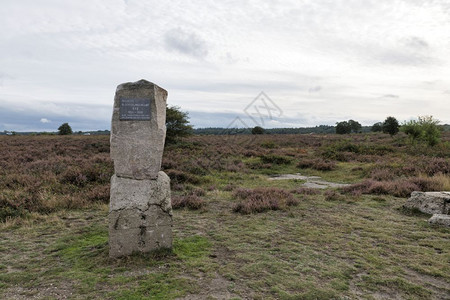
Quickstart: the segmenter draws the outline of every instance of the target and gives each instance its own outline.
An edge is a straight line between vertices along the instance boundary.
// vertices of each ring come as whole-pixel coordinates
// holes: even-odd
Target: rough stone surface
[[[442,214],[435,214],[427,221],[431,224],[446,226],[450,227],[450,215]]]
[[[115,95],[111,131],[111,157],[114,162],[115,173],[111,179],[109,222],[109,237],[110,257],[119,257],[129,255],[135,252],[147,252],[159,249],[172,247],[172,212],[170,194],[170,179],[165,173],[160,171],[166,131],[166,104],[167,92],[153,83],[143,80],[132,83],[125,83],[118,86]],[[120,107],[122,101],[122,112]]]
[[[153,250],[172,247],[172,226],[158,226],[156,227],[146,227],[134,228],[119,230],[110,233],[109,239],[110,243],[110,257],[118,257],[130,255],[137,252],[149,252]]]
[[[122,84],[117,87],[114,102],[111,131],[111,157],[114,162],[114,168],[116,176],[137,179],[155,179],[161,166],[166,130],[166,107],[167,91],[152,83],[145,80],[136,81]],[[150,99],[151,119],[147,121],[141,120],[120,120],[120,98],[129,98]]]
[[[423,213],[432,214],[443,214],[447,215],[450,214],[450,192],[419,192],[415,191],[417,192],[412,192],[411,197],[407,201],[404,207],[410,209],[417,209]]]
[[[146,252],[162,248],[172,248],[172,212],[170,196],[170,179],[164,172],[160,171],[156,180],[138,180],[126,178],[121,178],[114,175],[111,180],[111,195],[109,219],[109,234],[110,256],[117,257],[129,255],[135,252]]]
[[[158,205],[165,211],[170,214],[172,213],[171,209],[170,186],[170,178],[162,171],[160,171],[156,180],[136,180],[127,178],[123,178],[113,175],[111,179],[110,202],[110,211],[130,208],[134,208],[142,210],[146,210],[151,205]]]

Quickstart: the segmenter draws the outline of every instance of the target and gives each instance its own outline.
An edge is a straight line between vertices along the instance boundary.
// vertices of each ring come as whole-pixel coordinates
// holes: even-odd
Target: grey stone
[[[109,235],[110,257],[117,257],[129,255],[135,252],[148,252],[159,248],[172,248],[172,211],[170,195],[170,178],[160,170],[166,131],[165,124],[167,92],[153,83],[143,80],[137,82],[121,84],[117,88],[114,103],[111,134],[111,157],[114,162],[115,173],[111,179],[109,223]]]
[[[149,252],[153,250],[164,248],[172,248],[172,226],[143,227],[138,228],[133,228],[110,231],[109,235],[110,257],[119,257],[141,252],[142,253]]]
[[[416,191],[411,193],[411,197],[407,201],[404,207],[408,209],[417,209],[423,213],[432,214],[450,214],[450,192],[418,192]]]
[[[427,221],[431,224],[446,226],[450,227],[450,215],[442,214],[435,214]]]
[[[111,180],[111,195],[109,219],[109,233],[110,257],[118,257],[130,254],[134,252],[146,252],[163,248],[172,248],[172,211],[170,193],[170,179],[164,172],[160,171],[156,180],[140,180],[125,178],[121,178],[114,175]]]
[[[166,107],[167,91],[148,81],[143,80],[121,84],[117,87],[114,102],[111,131],[111,157],[114,162],[114,168],[116,176],[137,179],[155,179],[161,166],[166,130]],[[150,99],[150,106],[151,116],[150,120],[120,120],[120,98]]]
[[[151,205],[155,204],[160,206],[167,213],[172,214],[170,194],[170,179],[163,171],[159,171],[156,180],[137,180],[118,177],[117,174],[113,175],[111,179],[110,202],[110,211],[118,210],[126,208],[136,208],[142,211],[146,210]]]
[[[172,217],[166,212],[162,210],[159,206],[155,205],[151,205],[149,208],[143,211],[139,209],[133,208],[112,211],[109,215],[109,227],[110,231],[114,230],[118,230],[133,229],[145,227],[171,226],[172,222]]]

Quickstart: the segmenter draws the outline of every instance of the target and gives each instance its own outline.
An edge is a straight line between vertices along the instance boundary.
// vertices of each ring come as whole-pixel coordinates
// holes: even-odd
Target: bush
[[[324,194],[325,200],[330,201],[339,201],[344,199],[343,195],[337,191],[335,190],[328,190],[324,192]]]
[[[264,130],[263,128],[259,126],[255,126],[251,131],[252,134],[255,135],[259,135],[264,134]]]
[[[261,147],[268,149],[272,149],[277,148],[277,145],[272,141],[266,141],[262,143],[261,142]]]
[[[372,179],[367,179],[359,183],[354,184],[340,189],[342,192],[354,195],[361,194],[371,194],[384,195],[382,194],[390,195],[398,197],[407,197],[414,191],[438,191],[442,189],[442,183],[438,180],[431,178],[413,177],[413,178],[397,180],[395,181],[376,181]]]
[[[167,175],[169,176],[171,180],[171,184],[176,184],[189,183],[196,184],[200,183],[201,180],[196,176],[185,172],[173,169],[170,169],[166,171]]]
[[[191,195],[179,196],[173,196],[172,199],[172,208],[175,209],[183,208],[185,207],[189,209],[196,210],[200,209],[200,208],[204,207],[205,203],[205,201],[196,195],[192,194]]]
[[[238,189],[234,192],[233,196],[241,200],[234,206],[233,211],[238,212],[244,214],[259,213],[264,212],[270,210],[276,210],[285,209],[290,206],[298,205],[298,200],[290,193],[281,189],[275,188],[258,188],[256,189]]]
[[[267,154],[269,155],[264,155],[260,157],[261,161],[264,163],[269,164],[269,163],[281,165],[282,164],[289,164],[292,162],[291,158],[290,158],[283,156],[272,154]]]
[[[335,169],[337,164],[333,161],[318,159],[305,159],[300,161],[297,165],[297,167],[302,168],[310,168],[321,171],[330,171]]]
[[[292,192],[290,193],[305,195],[315,195],[320,194],[320,191],[317,189],[313,188],[301,187],[302,188],[298,188],[290,191]]]
[[[432,116],[419,116],[417,120],[411,120],[403,124],[401,128],[403,132],[407,134],[410,138],[412,142],[420,141],[424,142],[430,146],[434,146],[440,142],[441,129],[437,126],[440,122],[439,120],[435,120]]]

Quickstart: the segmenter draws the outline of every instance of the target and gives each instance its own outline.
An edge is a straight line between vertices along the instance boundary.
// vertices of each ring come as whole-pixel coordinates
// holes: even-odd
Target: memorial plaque
[[[120,98],[120,104],[119,116],[120,120],[151,120],[150,99],[134,98]]]

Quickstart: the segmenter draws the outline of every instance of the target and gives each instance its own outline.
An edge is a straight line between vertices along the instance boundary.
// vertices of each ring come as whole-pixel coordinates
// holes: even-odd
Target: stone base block
[[[110,257],[118,257],[130,255],[133,253],[139,252],[144,253],[159,249],[168,248],[172,248],[172,226],[167,226],[166,226],[134,228],[110,230],[109,235]]]
[[[111,179],[110,202],[110,212],[112,211],[129,208],[138,208],[145,211],[150,205],[157,205],[170,214],[172,214],[170,196],[170,178],[163,171],[159,171],[157,179],[153,180],[148,179],[144,180],[140,180],[118,177],[117,175],[113,175]]]
[[[147,252],[163,248],[172,248],[172,212],[170,196],[170,178],[163,172],[159,172],[157,180],[138,180],[118,177],[114,175],[111,180],[111,196],[109,218],[109,235],[110,257],[117,257],[129,255],[135,252]]]

